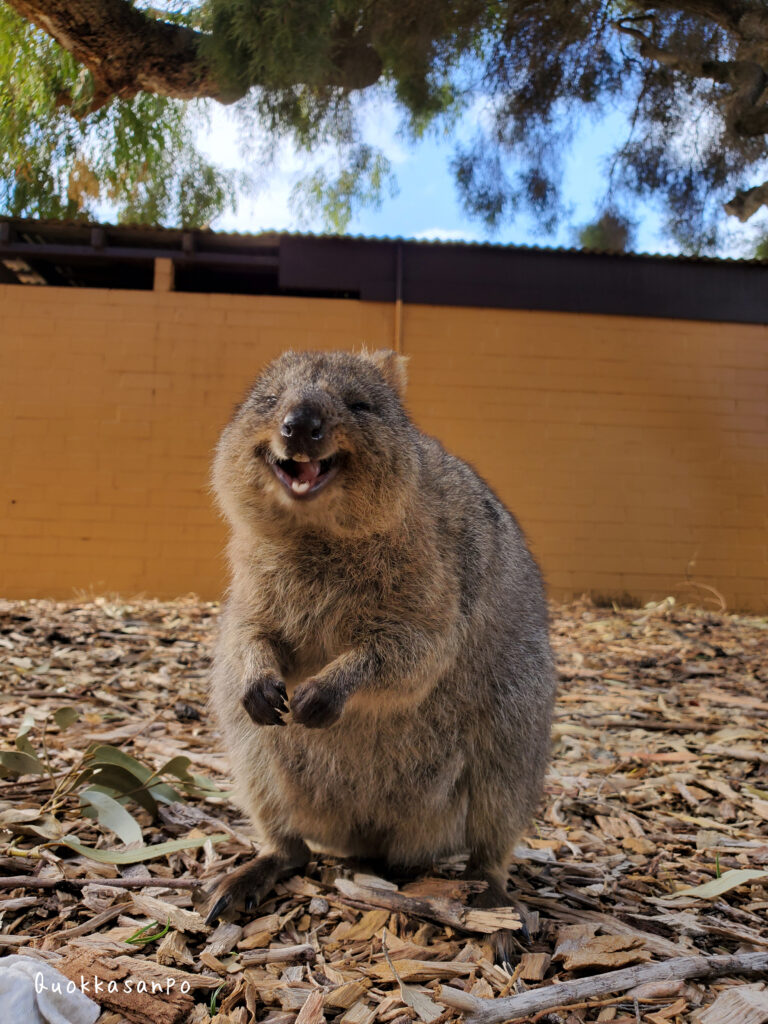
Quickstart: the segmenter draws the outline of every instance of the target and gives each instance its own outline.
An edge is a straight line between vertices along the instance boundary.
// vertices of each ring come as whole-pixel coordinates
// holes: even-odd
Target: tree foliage
[[[724,209],[744,220],[768,201],[768,186],[758,176],[768,173],[768,9],[762,0],[515,0],[482,3],[477,0],[374,0],[362,6],[349,0],[169,0],[153,5],[125,0],[8,0],[0,3],[2,103],[0,173],[18,209],[43,209],[46,184],[67,211],[84,193],[71,185],[74,166],[84,159],[105,198],[117,193],[124,215],[172,219],[205,218],[225,203],[231,181],[193,152],[189,114],[178,101],[206,97],[235,104],[245,122],[311,150],[330,144],[338,154],[337,174],[316,173],[299,192],[305,206],[322,207],[329,223],[344,227],[357,203],[377,203],[392,183],[383,154],[373,152],[361,128],[359,112],[366,93],[395,101],[403,116],[403,131],[413,139],[431,128],[451,130],[463,114],[476,133],[457,146],[452,165],[465,210],[494,228],[526,211],[551,228],[562,215],[560,200],[563,160],[580,124],[620,108],[627,112],[629,126],[604,169],[604,210],[643,197],[663,201],[669,230],[684,249],[716,248]],[[13,37],[21,34],[27,56],[7,87]],[[19,27],[7,5],[46,31]]]
[[[183,102],[143,91],[126,100],[115,99],[93,109],[94,79],[65,49],[0,3],[0,190],[0,205],[9,214],[67,219],[94,216],[106,203],[116,207],[120,221],[204,225],[234,201],[236,178],[211,164],[196,150],[193,125]]]
[[[632,249],[633,245],[635,225],[615,210],[605,210],[597,220],[582,227],[577,233],[577,240],[580,246],[584,249],[606,252],[624,252]]]

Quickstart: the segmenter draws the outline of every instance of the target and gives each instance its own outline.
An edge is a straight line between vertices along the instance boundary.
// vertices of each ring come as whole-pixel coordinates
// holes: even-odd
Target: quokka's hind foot
[[[228,874],[209,892],[210,901],[205,923],[212,925],[231,908],[241,909],[248,913],[260,905],[269,894],[278,880],[302,868],[309,860],[310,852],[304,843],[298,843],[290,851],[260,855]]]
[[[512,967],[519,961],[522,954],[526,951],[526,947],[520,942],[518,937],[522,933],[506,929],[501,929],[486,937],[492,948],[494,963],[511,973]]]
[[[487,936],[486,940],[492,946],[494,961],[497,965],[503,967],[515,964],[526,948],[523,942],[529,941],[530,937],[525,921],[526,916],[517,903],[507,891],[506,884],[506,872],[504,872],[504,880],[496,873],[479,876],[488,882],[488,888],[474,897],[472,903],[473,907],[488,909],[503,907],[511,907],[519,911],[523,926],[520,930],[501,929]]]

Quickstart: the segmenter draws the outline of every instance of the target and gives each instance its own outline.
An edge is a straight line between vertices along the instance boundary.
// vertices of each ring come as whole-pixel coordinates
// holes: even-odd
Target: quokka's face
[[[410,461],[403,454],[404,431],[411,429],[399,397],[405,382],[404,359],[388,351],[363,356],[344,352],[323,353],[286,353],[265,368],[222,436],[214,465],[214,485],[225,512],[247,518],[286,515],[303,523],[357,520],[379,504],[397,484],[402,489],[404,471]]]

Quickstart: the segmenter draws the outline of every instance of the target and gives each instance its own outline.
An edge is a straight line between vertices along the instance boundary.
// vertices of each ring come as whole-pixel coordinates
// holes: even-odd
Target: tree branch
[[[718,84],[728,86],[731,90],[721,107],[724,118],[735,134],[750,137],[765,134],[768,130],[768,76],[762,65],[753,59],[740,59],[725,61],[697,57],[686,53],[675,52],[659,47],[644,33],[621,19],[613,24],[619,31],[637,40],[641,56],[692,77],[708,79]]]
[[[721,84],[732,84],[736,62],[730,62],[699,59],[688,54],[676,53],[660,48],[643,32],[628,24],[623,19],[613,23],[617,30],[637,40],[641,56],[666,66],[673,70],[680,71],[692,77],[700,77],[709,79]]]
[[[197,879],[168,879],[161,877],[148,875],[144,878],[109,878],[100,876],[75,879],[59,878],[40,878],[36,876],[0,876],[0,889],[24,888],[29,889],[55,889],[60,888],[65,890],[80,889],[92,885],[99,885],[127,889],[138,889],[150,887],[173,889],[197,889],[204,883]]]
[[[211,98],[227,104],[240,99],[251,85],[266,85],[270,83],[253,81],[246,87],[236,88],[225,82],[212,65],[201,54],[200,44],[204,37],[193,29],[154,18],[124,0],[8,0],[9,4],[23,17],[51,36],[93,74],[97,86],[92,110],[116,97],[130,99],[142,90],[176,99]],[[382,71],[381,60],[364,32],[355,31],[353,25],[340,24],[337,28],[331,58],[334,68],[326,84],[339,87],[347,91],[365,88],[377,83]]]
[[[464,1013],[467,1024],[490,1024],[532,1016],[544,1010],[580,1002],[616,992],[623,992],[647,982],[665,980],[680,980],[705,977],[718,977],[730,974],[764,974],[768,969],[768,953],[743,953],[733,955],[681,957],[664,962],[647,964],[549,986],[506,998],[488,999],[469,996],[465,992],[458,993],[455,1006]],[[454,1005],[450,986],[442,986],[438,997],[446,1006]]]
[[[763,206],[768,205],[768,181],[758,186],[742,191],[738,191],[732,200],[723,205],[726,213],[738,218],[742,223],[746,221]]]
[[[228,103],[240,97],[228,94],[199,53],[200,34],[185,26],[172,24],[147,16],[124,0],[8,0],[9,4],[23,17],[51,36],[91,72],[96,80],[95,107],[114,97],[129,99],[142,90],[181,99],[208,97]]]

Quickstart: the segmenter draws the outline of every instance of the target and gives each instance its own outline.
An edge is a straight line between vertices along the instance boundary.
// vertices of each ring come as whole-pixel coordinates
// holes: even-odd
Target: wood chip
[[[366,979],[346,982],[333,990],[325,997],[324,1005],[328,1008],[348,1010],[359,1001],[371,985],[371,981]]]
[[[156,951],[156,959],[159,964],[168,965],[179,964],[194,965],[194,959],[188,947],[186,937],[179,932],[171,930],[163,937]]]
[[[519,977],[525,981],[542,981],[552,961],[552,955],[545,953],[525,953],[521,956],[520,963]]]
[[[165,901],[143,893],[131,893],[131,903],[134,910],[145,915],[162,926],[168,923],[174,928],[182,932],[188,932],[201,933],[210,931],[201,915],[195,912],[183,909]]]
[[[768,1020],[768,990],[763,983],[753,985],[743,985],[721,992],[713,1004],[696,1015],[696,1024],[766,1024]]]
[[[595,607],[587,599],[552,606],[551,633],[561,683],[553,731],[554,751],[539,816],[518,849],[510,883],[530,936],[514,976],[492,963],[492,932],[518,927],[517,908],[479,909],[472,904],[483,883],[465,879],[458,859],[399,887],[396,876],[348,875],[349,864],[316,854],[304,873],[281,882],[254,916],[233,909],[215,931],[204,927],[201,898],[216,876],[235,869],[255,854],[242,813],[221,794],[230,790],[226,754],[203,708],[218,608],[190,597],[172,602],[99,600],[0,602],[0,728],[10,749],[21,729],[32,750],[42,755],[42,723],[47,720],[46,751],[55,775],[76,779],[87,743],[110,744],[154,773],[172,758],[189,758],[190,770],[206,775],[216,790],[186,793],[178,776],[164,778],[181,796],[154,815],[126,800],[148,848],[197,835],[206,845],[156,856],[139,866],[100,863],[50,842],[54,825],[92,850],[113,851],[122,845],[98,820],[83,816],[78,787],[58,802],[55,823],[47,809],[52,792],[47,774],[0,778],[0,829],[10,844],[0,851],[0,898],[4,917],[0,950],[41,956],[94,956],[166,972],[179,969],[222,989],[218,1024],[292,1023],[312,992],[322,991],[328,1018],[348,1024],[407,1024],[507,1003],[518,985],[540,986],[519,995],[563,1000],[572,984],[590,980],[591,991],[557,1014],[564,1020],[637,1024],[633,999],[647,1024],[692,1024],[692,1008],[751,990],[736,973],[724,984],[706,974],[695,982],[659,975],[609,1001],[597,993],[608,975],[662,970],[685,959],[754,956],[743,949],[768,951],[766,879],[768,864],[768,620],[677,606],[668,601],[640,610]],[[159,940],[125,943],[147,921],[171,926]],[[61,729],[53,715],[64,706],[81,714]],[[208,1019],[201,991],[190,1022]],[[738,1024],[755,1010],[736,1003]],[[654,960],[613,970],[624,958]],[[228,837],[214,846],[208,839],[215,831]]]

